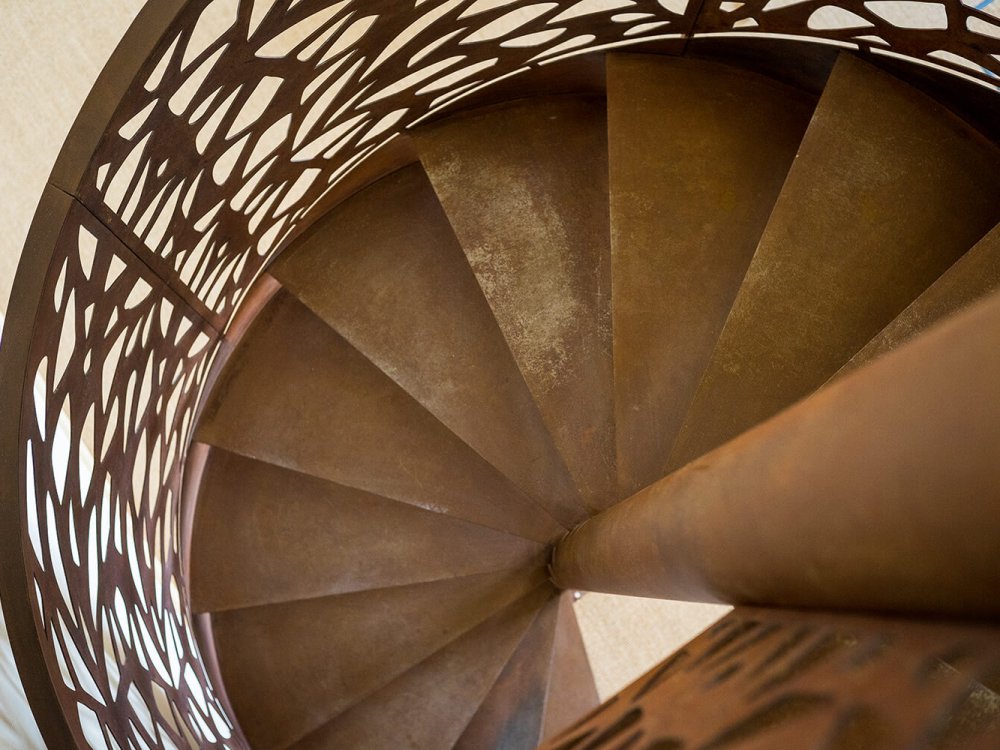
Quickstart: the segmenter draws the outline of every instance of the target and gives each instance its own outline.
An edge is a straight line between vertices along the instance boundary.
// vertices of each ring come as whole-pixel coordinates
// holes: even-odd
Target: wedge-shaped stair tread
[[[461,635],[539,587],[545,580],[544,567],[458,578],[443,581],[215,613],[212,619],[220,666],[230,700],[252,746],[262,748],[284,747],[314,730],[384,686]]]
[[[691,406],[671,457],[671,468],[686,463],[773,414],[820,386],[994,225],[1000,217],[1000,160],[997,149],[942,107],[905,84],[859,60],[842,54],[834,67]]]
[[[630,495],[664,475],[671,448],[813,111],[814,98],[762,76],[705,61],[651,56],[609,56],[607,70],[615,378],[619,484],[623,495]]]
[[[559,524],[435,418],[374,365],[287,292],[280,292],[253,324],[225,369],[199,428],[200,441],[332,481],[539,541],[549,541],[562,530]]]
[[[601,704],[573,604],[572,592],[564,592],[561,596],[553,650],[552,664],[546,700],[545,719],[543,729],[543,739],[548,739],[558,734]]]
[[[552,598],[538,615],[481,705],[455,745],[455,750],[520,750],[537,747],[541,740],[559,604],[559,598]]]
[[[498,570],[545,564],[545,547],[538,543],[224,451],[213,448],[203,474],[192,545],[191,586],[194,611],[214,611],[431,581]]]
[[[606,116],[603,99],[568,98],[518,104],[451,120],[416,134],[416,144],[425,168],[546,423],[586,503],[591,509],[609,506],[616,498],[610,304],[610,254],[608,233]]]
[[[837,375],[856,369],[905,343],[933,324],[973,303],[1000,288],[1000,225],[998,225],[950,268],[844,366]]]
[[[599,701],[588,659],[573,608],[573,592],[562,592],[557,599],[550,601],[539,615],[455,746],[456,750],[478,750],[485,747],[494,750],[517,750],[536,747],[541,741],[558,733],[597,706]]]
[[[316,750],[330,748],[363,748],[367,750],[445,750],[452,747],[487,694],[539,611],[556,592],[546,583],[413,668],[385,687],[293,746],[297,750]]]
[[[585,518],[582,501],[544,423],[428,180],[419,165],[412,165],[380,180],[328,214],[303,242],[281,257],[270,272],[303,302],[474,449],[569,527]]]

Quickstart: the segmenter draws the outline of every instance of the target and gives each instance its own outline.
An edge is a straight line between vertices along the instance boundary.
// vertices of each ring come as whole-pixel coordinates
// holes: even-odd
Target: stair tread
[[[563,528],[354,348],[287,292],[279,292],[246,334],[221,375],[198,429],[198,440],[238,453],[540,542],[550,542]]]
[[[401,674],[539,587],[545,580],[544,567],[477,575],[439,581],[216,613],[211,616],[221,672],[240,724],[254,748],[286,747],[396,679]]]
[[[818,388],[999,220],[1000,160],[997,149],[942,107],[914,89],[864,62],[843,53],[837,60],[705,372],[672,453],[669,468],[682,466]]]
[[[928,327],[992,292],[1000,288],[1000,225],[999,224],[964,255],[846,364],[836,375],[839,376],[862,366],[912,339]]]
[[[543,741],[553,737],[596,708],[600,702],[593,673],[574,609],[572,592],[563,592],[560,598],[558,618],[553,649],[552,664],[546,699],[545,719],[543,729]]]
[[[192,605],[195,612],[223,610],[424,582],[505,569],[545,565],[545,546],[525,539],[313,477],[215,448],[211,450],[203,475],[192,544],[191,581]]]
[[[665,475],[669,453],[816,104],[811,96],[757,74],[708,61],[639,55],[610,55],[607,64],[614,361],[619,487],[626,497]]]
[[[315,748],[365,748],[369,750],[451,748],[487,694],[536,617],[539,610],[555,593],[549,584],[544,584],[403,674],[385,687],[295,744],[296,750]]]
[[[303,241],[281,256],[269,270],[280,282],[441,421],[565,525],[571,526],[585,517],[582,501],[558,452],[432,188],[419,164],[398,171],[371,185],[325,216]]]
[[[536,747],[541,742],[556,625],[560,598],[555,596],[541,610],[473,717],[454,746],[455,750],[519,750]]]
[[[516,104],[453,119],[416,132],[415,140],[421,160],[557,446],[589,509],[605,508],[616,500],[610,302],[610,253],[608,232],[606,115],[602,98],[568,97]]]
[[[863,61],[842,54],[816,109],[810,96],[760,76],[710,62],[613,55],[607,63],[608,97],[563,97],[502,105],[423,128],[413,136],[422,161],[387,176],[336,207],[269,270],[285,284],[239,342],[205,408],[196,438],[213,446],[202,479],[191,574],[194,610],[208,612],[227,696],[254,747],[521,748],[552,738],[600,702],[570,592],[558,593],[547,579],[547,546],[573,525],[810,393],[839,369],[857,366],[1000,283],[1000,226],[958,260],[1000,217],[1000,154],[949,112]]]

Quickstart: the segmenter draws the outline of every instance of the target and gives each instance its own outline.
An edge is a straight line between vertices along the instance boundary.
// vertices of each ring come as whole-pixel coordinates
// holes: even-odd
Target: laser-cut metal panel
[[[38,332],[29,351],[21,419],[21,458],[27,498],[24,520],[25,560],[38,629],[47,652],[50,675],[73,733],[92,746],[178,747],[211,744],[241,748],[242,744],[205,675],[189,619],[184,583],[179,578],[179,486],[199,386],[212,359],[217,335],[78,203],[70,203],[35,318]]]
[[[189,3],[165,34],[116,111],[76,193],[129,245],[147,254],[149,262],[206,315],[226,320],[253,278],[273,253],[325,209],[348,174],[408,127],[494,82],[555,60],[613,46],[660,40],[662,51],[681,51],[700,8],[687,0],[588,0],[510,4],[492,0],[439,0],[408,9],[393,1],[216,0]],[[694,30],[700,33],[771,33],[833,41],[928,61],[987,82],[1000,72],[1000,26],[991,14],[959,3],[823,1],[711,2],[701,8]]]
[[[329,2],[241,2],[219,0],[191,3],[166,34],[119,106],[79,188],[80,198],[178,288],[225,320],[256,273],[283,243],[328,207],[330,194],[356,165],[392,140],[398,132],[495,80],[570,55],[581,54],[603,45],[673,38],[676,53],[695,18],[689,0],[592,0],[511,4],[488,0],[444,0],[408,8],[393,0]]]
[[[740,607],[576,725],[544,746],[545,750],[725,748],[821,748],[828,750],[899,748],[986,748],[1000,745],[1000,631],[995,627]]]
[[[143,13],[80,117],[52,178],[87,207],[49,218],[62,224],[47,274],[40,273],[51,247],[33,247],[14,292],[16,298],[43,298],[36,315],[11,320],[4,343],[6,397],[12,394],[10,369],[29,350],[22,392],[3,404],[12,413],[23,407],[19,434],[9,439],[22,463],[4,474],[9,491],[38,533],[22,532],[29,596],[35,596],[42,653],[23,657],[48,660],[60,704],[79,742],[126,747],[212,744],[232,729],[203,669],[188,624],[176,544],[178,474],[188,442],[189,421],[215,349],[214,340],[267,260],[382,159],[391,164],[398,133],[497,81],[560,59],[620,45],[655,41],[659,52],[681,52],[701,6],[690,0],[568,0],[506,4],[499,0],[428,0],[410,5],[388,0],[153,0]],[[835,4],[873,22],[891,52],[928,57],[936,46],[949,54],[930,59],[989,84],[998,68],[994,16],[956,3],[947,3],[948,31],[911,29],[872,17],[872,5],[843,0]],[[699,31],[744,32],[750,19],[759,29],[834,41],[852,33],[810,27],[815,2],[780,7],[705,1]],[[94,469],[87,469],[75,447],[86,432],[98,451]],[[33,638],[29,623],[9,621],[15,641]],[[46,387],[35,396],[30,386],[43,361]],[[59,443],[55,426],[62,411],[71,438]],[[123,662],[113,669],[103,656],[105,643]],[[67,477],[52,473],[64,456],[71,467]],[[854,40],[865,50],[881,43]],[[63,563],[64,585],[54,561]]]
[[[943,0],[939,2],[924,0],[751,0],[742,1],[708,0],[701,11],[694,29],[695,34],[731,32],[767,35],[788,35],[843,44],[873,53],[907,57],[955,71],[995,86],[1000,72],[1000,6],[978,0]]]

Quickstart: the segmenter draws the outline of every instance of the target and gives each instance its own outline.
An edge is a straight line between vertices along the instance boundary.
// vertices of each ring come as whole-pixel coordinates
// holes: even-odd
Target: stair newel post
[[[996,294],[903,347],[654,484],[575,529],[555,548],[553,578],[560,587],[660,598],[832,609],[866,610],[996,618],[1000,612],[1000,464],[1000,297]]]

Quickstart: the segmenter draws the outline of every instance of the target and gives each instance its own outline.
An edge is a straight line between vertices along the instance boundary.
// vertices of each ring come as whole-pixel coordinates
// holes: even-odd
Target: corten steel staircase
[[[997,748],[1000,739],[1000,295],[1000,164],[991,78],[1000,28],[984,10],[942,4],[942,29],[892,24],[894,3],[561,3],[216,3],[155,2],[145,9],[88,101],[42,199],[19,272],[4,334],[2,397],[12,419],[3,434],[3,603],[26,690],[49,746],[335,748],[778,748]],[[572,606],[572,589],[736,603],[734,612],[596,712],[597,695]],[[857,54],[769,33],[848,43]],[[913,67],[903,57],[952,65],[951,71]],[[56,438],[60,418],[71,426],[69,445]]]

